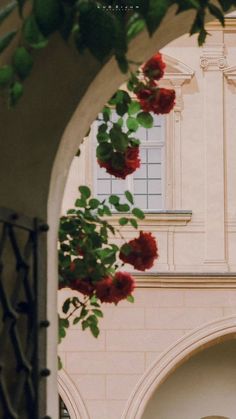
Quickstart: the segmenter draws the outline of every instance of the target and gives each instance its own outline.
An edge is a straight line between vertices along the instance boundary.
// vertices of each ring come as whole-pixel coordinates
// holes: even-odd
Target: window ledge
[[[139,225],[154,225],[152,224],[159,225],[176,225],[180,226],[180,225],[184,226],[185,225],[191,220],[192,216],[192,211],[190,210],[160,210],[158,211],[145,211],[145,218],[144,220],[140,220],[138,221]],[[118,213],[120,214],[115,213],[112,217],[109,217],[109,219],[114,221],[115,223],[119,221],[117,220],[122,216],[129,215],[126,213]]]

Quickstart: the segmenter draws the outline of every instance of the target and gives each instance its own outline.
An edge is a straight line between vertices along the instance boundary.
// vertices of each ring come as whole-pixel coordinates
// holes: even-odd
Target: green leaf
[[[146,112],[141,112],[137,115],[137,119],[139,123],[139,124],[145,128],[151,128],[153,125],[153,118],[151,114]]]
[[[0,37],[0,54],[6,49],[15,36],[17,32],[17,31],[14,30],[14,31],[9,32],[4,35]]]
[[[138,224],[136,220],[137,219],[130,218],[132,219],[129,219],[130,224],[136,229],[138,228]]]
[[[128,43],[144,29],[145,25],[145,21],[143,19],[142,20],[138,14],[136,14],[132,16],[128,22],[127,27],[127,37]]]
[[[125,217],[123,217],[119,219],[119,224],[122,226],[126,225],[128,223],[129,219]]]
[[[82,330],[84,330],[89,327],[89,325],[87,321],[85,320],[83,320],[82,323]]]
[[[127,204],[117,204],[116,206],[115,204],[115,209],[119,212],[128,212],[130,210],[130,206]]]
[[[186,11],[190,9],[196,9],[200,8],[201,5],[200,5],[199,1],[195,0],[179,0],[178,4],[178,8],[176,14],[178,14],[182,12]]]
[[[57,357],[58,361],[58,370],[60,370],[64,367],[63,366],[60,356]]]
[[[63,313],[65,313],[65,315],[68,311],[69,310],[71,301],[69,297],[63,304],[62,309]]]
[[[11,86],[10,91],[10,105],[13,106],[17,104],[17,103],[21,97],[23,93],[23,86],[20,82],[16,82]]]
[[[85,200],[89,198],[91,196],[91,192],[89,188],[90,187],[85,186],[81,186],[78,188],[81,194],[81,199],[85,199]]]
[[[125,74],[126,73],[128,72],[129,66],[128,61],[126,57],[126,55],[124,55],[116,54],[115,57],[119,67],[120,71]]]
[[[7,5],[0,9],[0,24],[8,17],[15,8],[17,4],[16,1],[13,1],[11,2]]]
[[[27,17],[24,24],[23,29],[23,35],[25,40],[32,48],[39,49],[43,48],[47,45],[48,41],[41,32],[36,21],[34,16],[32,14],[31,16]]]
[[[112,155],[113,151],[113,149],[112,145],[106,142],[105,143],[104,142],[100,144],[99,144],[96,150],[96,155],[98,159],[99,160],[106,161],[110,159]]]
[[[86,200],[82,199],[77,199],[75,202],[75,206],[78,207],[85,208],[87,205]]]
[[[109,198],[109,202],[110,204],[115,205],[119,204],[120,199],[121,198],[115,195],[111,195]]]
[[[131,138],[130,141],[131,146],[134,146],[135,147],[140,145],[141,141],[137,139],[133,138]]]
[[[133,101],[129,104],[128,109],[128,114],[130,115],[137,114],[135,113],[139,112],[140,108],[141,108],[139,102]]]
[[[137,121],[138,120],[132,117],[128,117],[126,123],[127,127],[129,130],[134,132],[138,130],[139,126],[139,122]]]
[[[13,56],[13,60],[12,62],[15,69],[18,75],[21,79],[25,79],[30,73],[33,65],[33,59],[30,53],[23,47],[18,47],[15,52]]]
[[[102,318],[103,316],[103,314],[101,310],[97,309],[92,309],[92,312],[98,317]]]
[[[122,152],[125,151],[128,145],[129,141],[129,139],[126,133],[122,132],[120,126],[116,124],[114,124],[113,129],[112,127],[109,133],[113,147],[118,151]]]
[[[34,0],[34,6],[33,10],[38,25],[43,35],[47,36],[49,35],[59,28],[62,23],[63,19],[63,11],[61,3],[59,0]]]
[[[144,17],[149,33],[149,34],[153,34],[160,24],[166,13],[171,3],[171,0],[163,0],[159,1],[155,0],[149,0],[147,13]]]
[[[99,204],[100,206],[100,201],[97,199],[93,199],[95,198],[89,200],[89,205],[91,209],[95,209],[98,208]]]
[[[102,112],[104,121],[108,122],[110,119],[111,113],[111,109],[108,107],[104,107]],[[105,124],[102,125],[106,125],[107,128],[107,125]]]
[[[126,192],[125,190],[125,196],[128,201],[129,201],[133,206],[134,202],[133,196],[131,192],[127,190]]]
[[[112,214],[110,209],[107,205],[103,205],[103,209],[104,215],[111,216]]]
[[[120,102],[122,103],[117,103],[116,106],[116,111],[118,115],[122,116],[128,112],[128,104],[124,102],[125,103]]]
[[[127,243],[126,243],[122,245],[121,249],[120,249],[123,254],[127,256],[131,253],[132,249],[130,245]]]
[[[98,132],[101,133],[106,132],[106,131],[108,127],[107,123],[102,123],[102,124],[98,126]]]
[[[145,214],[144,213],[141,209],[137,208],[133,208],[132,213],[135,217],[139,219],[143,219],[145,218]]]
[[[73,325],[74,325],[78,324],[81,319],[81,317],[75,317],[73,320]]]
[[[208,8],[211,14],[217,18],[220,22],[222,26],[225,26],[225,22],[223,13],[221,12],[220,8],[219,8],[213,4],[209,3],[208,6]]]
[[[89,49],[90,51],[98,60],[103,61],[112,51],[115,46],[115,38],[116,34],[114,29],[116,17],[102,8],[97,7],[95,3],[91,2],[87,2],[79,2],[78,7],[79,15],[80,41],[80,45]]]
[[[98,297],[97,299],[96,295],[93,295],[90,299],[90,303],[92,306],[95,302],[97,305]]]
[[[94,324],[90,324],[90,327],[89,325],[92,335],[96,338],[97,338],[100,332],[98,326]]]
[[[134,301],[135,301],[133,296],[131,295],[130,295],[126,298],[127,300],[127,301],[131,302],[129,303],[134,303]]]
[[[8,65],[3,65],[5,66],[0,67],[0,87],[5,87],[9,85],[12,81],[14,74],[14,72],[12,66]]]

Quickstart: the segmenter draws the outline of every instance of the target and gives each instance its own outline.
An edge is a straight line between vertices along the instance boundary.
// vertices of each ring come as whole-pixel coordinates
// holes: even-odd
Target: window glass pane
[[[103,180],[98,180],[97,183],[97,188],[98,194],[107,194],[111,193],[111,180],[107,180],[101,179]]]
[[[163,200],[161,195],[148,195],[148,209],[152,209],[155,210],[159,209],[163,209]]]
[[[147,150],[148,154],[148,162],[151,163],[161,163],[161,148],[150,148]]]
[[[141,167],[134,172],[134,179],[143,178],[147,178],[147,166],[146,164],[142,164]]]
[[[135,138],[139,139],[141,141],[146,141],[146,132],[147,130],[145,128],[141,127],[136,131],[135,136]]]
[[[159,164],[149,164],[148,167],[148,178],[155,178],[153,179],[161,178],[161,165]]]
[[[125,180],[121,180],[112,178],[112,193],[115,194],[123,194],[126,189],[126,182]]]
[[[141,208],[143,209],[147,209],[147,195],[135,195],[134,199],[135,203],[136,206]]]
[[[146,180],[134,179],[134,194],[147,194],[147,182]]]
[[[140,154],[141,164],[144,163],[148,162],[147,161],[147,150],[143,148],[140,149]]]
[[[97,168],[97,176],[98,178],[109,179],[111,177],[109,173],[107,173],[105,169],[100,167],[99,165]]]
[[[156,141],[161,141],[162,139],[162,127],[153,127],[153,128],[147,131],[147,138],[148,136],[147,140],[149,141],[158,142]]]
[[[151,194],[161,194],[162,192],[162,181],[160,180],[148,180],[148,193]]]

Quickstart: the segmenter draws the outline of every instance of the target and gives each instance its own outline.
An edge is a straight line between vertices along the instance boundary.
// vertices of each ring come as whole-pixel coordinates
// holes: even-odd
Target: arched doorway
[[[177,369],[194,355],[205,349],[225,341],[234,339],[236,331],[236,315],[230,317],[224,318],[205,325],[193,332],[185,336],[176,343],[153,364],[137,385],[128,401],[126,408],[122,417],[122,419],[147,419],[152,418],[153,411],[151,409],[151,414],[147,409],[150,401],[154,394],[158,394],[158,390],[171,374],[174,374]],[[233,346],[235,347],[236,341],[234,340]],[[235,348],[233,348],[231,354],[234,353]],[[234,385],[236,385],[235,378],[234,380]],[[173,417],[177,419],[177,415]],[[178,419],[182,419],[181,415]],[[168,417],[168,415],[163,417]]]

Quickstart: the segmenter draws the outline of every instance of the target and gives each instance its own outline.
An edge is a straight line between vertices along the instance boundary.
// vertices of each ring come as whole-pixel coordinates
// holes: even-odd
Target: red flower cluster
[[[96,283],[96,293],[97,297],[101,300],[101,302],[113,303],[117,304],[120,301],[126,298],[131,294],[134,289],[135,285],[133,277],[129,273],[123,272],[117,272],[112,280],[111,276],[106,278]]]
[[[132,292],[134,290],[135,284],[133,277],[129,273],[123,272],[116,272],[113,279],[111,276],[103,278],[103,279],[95,283],[92,282],[90,278],[80,279],[76,279],[71,281],[69,285],[64,285],[64,287],[68,286],[70,288],[90,297],[95,293],[97,297],[102,301],[100,302],[114,303],[116,304],[123,299],[127,298]]]
[[[135,89],[135,92],[139,101],[141,107],[144,112],[152,112],[156,114],[166,114],[170,112],[173,108],[175,104],[175,91],[172,89],[168,89],[159,87],[156,81],[163,77],[164,73],[164,70],[166,66],[162,59],[162,56],[159,52],[152,57],[143,65],[142,70],[145,77],[144,81],[138,83]]]
[[[152,57],[143,65],[142,70],[145,76],[151,79],[158,80],[163,77],[164,73],[164,70],[166,66],[162,59],[162,55],[161,53],[157,53]]]
[[[143,232],[141,230],[139,237],[128,242],[128,245],[130,249],[129,254],[122,252],[122,247],[119,256],[122,261],[129,264],[133,265],[135,269],[142,271],[149,269],[153,266],[154,261],[158,256],[158,252],[156,240],[151,233]]]
[[[142,88],[137,92],[137,98],[139,99],[140,105],[144,112],[152,112],[156,114],[165,114],[170,112],[173,108],[175,104],[175,96],[176,98],[175,91],[172,89],[160,88],[156,85],[155,87],[150,85]]]
[[[105,168],[108,173],[116,177],[124,179],[126,178],[126,176],[132,173],[138,168],[140,167],[139,148],[138,146],[134,147],[132,147],[128,146],[123,155],[121,152],[114,152],[112,158],[108,161],[104,161],[98,160],[98,164],[102,167]],[[121,168],[119,165],[116,165],[116,157],[118,162],[123,156],[123,164]]]

